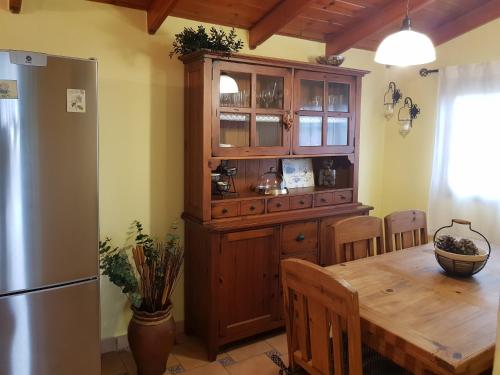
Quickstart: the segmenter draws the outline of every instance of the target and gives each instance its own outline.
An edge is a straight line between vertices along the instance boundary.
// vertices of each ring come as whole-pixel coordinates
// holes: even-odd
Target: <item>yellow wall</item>
[[[434,144],[435,120],[437,108],[437,97],[438,77],[436,73],[425,78],[418,76],[419,67],[412,68],[395,68],[387,69],[388,79],[394,80],[401,89],[404,95],[410,96],[421,108],[421,115],[415,122],[411,133],[404,139],[399,135],[397,122],[395,117],[385,124],[385,145],[382,205],[381,213],[386,214],[396,210],[411,208],[428,209],[429,188],[430,184]],[[500,46],[497,41],[500,30],[500,18],[448,42],[437,48],[437,59],[434,63],[427,66],[438,68],[448,66],[477,63],[500,60]],[[381,90],[378,95],[384,95]]]
[[[0,0],[0,48],[31,50],[76,57],[96,57],[99,63],[100,175],[100,219],[101,237],[110,236],[120,245],[132,220],[139,219],[154,235],[162,235],[172,221],[181,216],[183,197],[183,65],[175,58],[169,60],[168,55],[174,35],[187,26],[197,26],[197,22],[170,17],[154,37],[146,33],[146,18],[143,12],[80,0],[24,0],[22,14],[13,16],[7,9],[7,0]],[[378,92],[384,80],[374,73],[365,78],[363,101],[364,110],[362,115],[364,146],[361,156],[361,200],[380,208],[381,203],[382,175],[381,171],[383,135],[371,120],[378,111],[378,98],[370,92]],[[104,277],[101,283],[102,338],[125,334],[130,314],[126,300]],[[253,51],[243,51],[251,54],[307,61],[323,53],[324,44],[285,37],[275,36]],[[346,66],[383,72],[381,68],[373,63],[370,53],[352,50],[347,57]],[[183,320],[182,282],[174,297],[176,320]],[[237,30],[243,41],[247,41],[247,31]]]
[[[386,84],[387,78],[387,73],[385,67],[374,62],[374,52],[355,49],[351,49],[345,55],[346,59],[343,66],[367,70],[371,72],[363,79],[363,84],[361,105],[361,109],[360,160],[359,183],[359,200],[365,204],[374,206],[373,215],[381,215],[382,201],[384,149],[385,144],[384,123],[385,119],[381,110],[381,106],[383,102],[380,92]]]

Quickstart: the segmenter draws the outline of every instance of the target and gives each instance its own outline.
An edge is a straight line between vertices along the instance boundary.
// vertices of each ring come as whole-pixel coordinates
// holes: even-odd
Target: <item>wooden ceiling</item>
[[[374,50],[385,36],[399,29],[406,10],[406,0],[90,0],[143,10],[147,12],[148,32],[154,34],[169,15],[198,21],[249,29],[249,46],[253,49],[274,34],[284,35],[327,43],[325,54],[336,54],[341,53],[352,47]],[[413,29],[428,34],[437,46],[488,22],[500,17],[500,0],[410,0],[410,7]],[[11,11],[18,12],[21,7],[21,0],[10,0]]]

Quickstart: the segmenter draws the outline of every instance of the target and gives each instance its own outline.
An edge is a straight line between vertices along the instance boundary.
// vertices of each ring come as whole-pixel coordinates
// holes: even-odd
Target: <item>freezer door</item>
[[[37,66],[23,64],[23,54],[0,51],[0,295],[95,277],[98,273],[97,133],[96,62],[47,56],[46,60],[30,54],[30,62],[36,62]]]
[[[98,302],[98,280],[40,291],[4,297],[0,297],[0,375],[100,375],[99,307]]]

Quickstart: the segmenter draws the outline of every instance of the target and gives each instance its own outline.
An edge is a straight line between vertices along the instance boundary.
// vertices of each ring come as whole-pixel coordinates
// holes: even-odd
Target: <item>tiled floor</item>
[[[256,340],[243,342],[235,346],[229,347],[218,356],[216,361],[211,363],[207,361],[205,350],[196,338],[188,337],[181,338],[179,344],[175,346],[168,359],[166,375],[174,374],[195,375],[278,375],[280,369],[271,361],[270,356],[274,353],[279,354],[285,363],[288,363],[286,336],[283,332]],[[107,353],[102,356],[102,375],[136,375],[136,367],[130,352],[126,351]]]

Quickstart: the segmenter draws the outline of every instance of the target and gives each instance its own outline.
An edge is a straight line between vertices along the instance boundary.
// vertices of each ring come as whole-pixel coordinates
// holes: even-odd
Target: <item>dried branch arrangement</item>
[[[153,240],[149,235],[143,233],[143,228],[140,222],[136,221],[133,223],[135,230],[135,244],[131,247],[112,247],[110,238],[106,238],[100,245],[100,261],[103,274],[109,277],[110,281],[121,288],[122,292],[128,296],[134,308],[151,313],[168,309],[171,304],[170,299],[179,277],[184,255],[183,249],[180,245],[179,238],[174,225],[165,242]]]

